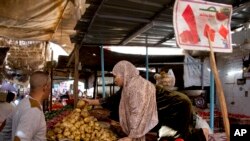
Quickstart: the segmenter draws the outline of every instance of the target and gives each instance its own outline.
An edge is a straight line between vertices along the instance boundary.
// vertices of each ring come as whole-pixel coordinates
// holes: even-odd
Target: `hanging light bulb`
[[[69,75],[69,79],[72,79],[72,72],[70,71]]]
[[[78,65],[78,70],[82,70],[82,66],[80,61]]]

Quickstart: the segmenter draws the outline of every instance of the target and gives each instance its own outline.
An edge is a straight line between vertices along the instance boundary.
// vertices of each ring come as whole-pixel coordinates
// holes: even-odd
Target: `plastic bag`
[[[209,134],[212,134],[212,131],[206,120],[205,120],[201,117],[198,115],[196,115],[196,123],[195,128],[205,128],[209,130]]]

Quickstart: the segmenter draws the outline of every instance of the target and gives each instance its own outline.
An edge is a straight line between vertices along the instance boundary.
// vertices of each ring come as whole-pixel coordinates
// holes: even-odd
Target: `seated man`
[[[164,72],[160,73],[162,74],[157,74],[155,75],[156,83],[156,93],[159,123],[154,129],[156,131],[160,131],[159,136],[162,140],[166,139],[169,141],[174,140],[178,138],[181,138],[185,140],[183,141],[205,141],[206,139],[205,137],[202,129],[195,129],[195,123],[194,121],[196,116],[195,115],[192,108],[192,103],[188,96],[175,90],[174,85],[174,80],[173,76],[168,74]]]

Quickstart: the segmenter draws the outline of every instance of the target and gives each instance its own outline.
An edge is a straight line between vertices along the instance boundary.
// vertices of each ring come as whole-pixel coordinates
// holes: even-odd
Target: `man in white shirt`
[[[50,93],[51,87],[51,81],[49,76],[46,72],[37,71],[32,74],[30,78],[30,95],[26,97],[20,102],[15,111],[12,118],[12,141],[46,141],[46,124],[44,114],[42,108],[42,104],[45,99],[48,99]]]
[[[10,137],[9,131],[11,131],[10,123],[12,123],[8,120],[9,118],[9,116],[10,118],[12,114],[14,110],[14,109],[16,106],[12,104],[12,103],[15,98],[15,93],[11,92],[8,92],[6,99],[6,102],[0,102],[0,126],[1,124],[0,131],[0,141],[6,141],[11,139],[6,139],[6,136]]]

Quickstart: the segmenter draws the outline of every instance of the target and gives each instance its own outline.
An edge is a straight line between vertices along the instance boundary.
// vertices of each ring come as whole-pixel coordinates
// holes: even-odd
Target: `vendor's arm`
[[[83,98],[82,100],[86,101],[89,105],[92,105],[96,106],[101,105],[100,100],[98,99],[91,99]]]
[[[108,109],[112,111],[113,108],[115,107],[119,107],[119,103],[121,98],[120,94],[121,96],[121,92],[119,91],[117,92],[120,92],[119,94],[114,94],[106,98],[96,99],[90,99],[84,98],[83,100],[87,102],[90,105],[94,105],[96,106],[101,105],[103,107]]]

